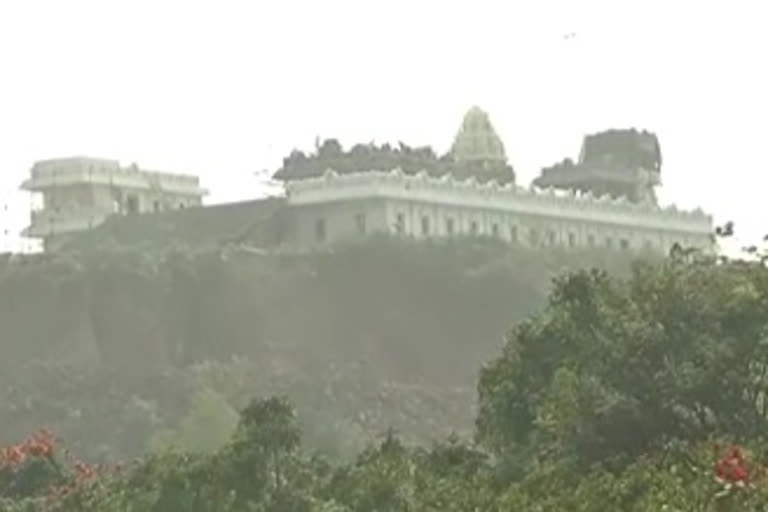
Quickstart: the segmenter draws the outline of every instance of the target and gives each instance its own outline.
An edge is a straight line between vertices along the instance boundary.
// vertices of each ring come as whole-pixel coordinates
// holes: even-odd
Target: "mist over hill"
[[[595,265],[620,274],[630,269],[630,253],[535,251],[487,240],[456,240],[449,243],[426,243],[380,238],[323,252],[288,254],[234,243],[195,249],[179,246],[91,248],[77,252],[5,260],[0,271],[0,313],[3,386],[7,435],[19,434],[38,424],[52,425],[74,441],[95,437],[105,453],[132,454],[143,451],[157,432],[177,427],[201,391],[213,391],[235,410],[253,395],[287,394],[305,413],[305,422],[327,431],[308,429],[308,440],[332,451],[347,451],[340,443],[356,443],[349,451],[391,426],[413,441],[424,442],[451,431],[468,434],[472,427],[477,369],[500,350],[504,333],[516,322],[544,306],[552,277],[563,270]]]

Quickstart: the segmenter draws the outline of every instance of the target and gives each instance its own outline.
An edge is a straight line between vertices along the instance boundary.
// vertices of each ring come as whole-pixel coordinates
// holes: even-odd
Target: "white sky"
[[[430,144],[442,152],[448,147],[466,109],[475,103],[489,112],[521,181],[527,184],[541,168],[567,156],[576,157],[583,134],[613,127],[643,127],[659,134],[664,156],[662,200],[688,208],[701,205],[720,221],[732,219],[743,234],[757,237],[768,231],[768,207],[762,206],[768,183],[764,141],[768,133],[768,72],[766,67],[768,3],[764,1],[539,1],[315,0],[243,1],[143,0],[0,0],[0,230],[19,231],[27,220],[29,201],[16,190],[35,160],[84,154],[138,163],[142,168],[199,174],[216,202],[250,198],[260,194],[252,172],[275,167],[292,148],[311,149],[316,136],[338,138],[347,146],[357,142],[401,140],[411,145]]]

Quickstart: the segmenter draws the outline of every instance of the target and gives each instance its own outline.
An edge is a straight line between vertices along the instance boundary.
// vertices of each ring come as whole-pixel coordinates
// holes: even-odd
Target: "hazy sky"
[[[15,191],[35,160],[84,154],[115,159],[153,169],[199,174],[216,202],[249,198],[260,194],[252,172],[276,166],[293,147],[311,150],[315,137],[338,137],[345,145],[372,140],[432,145],[442,152],[448,147],[466,109],[475,103],[489,112],[521,181],[528,183],[541,168],[567,156],[576,157],[583,134],[613,127],[643,127],[659,134],[664,156],[662,200],[686,207],[700,206],[752,236],[768,231],[766,146],[768,109],[766,60],[768,5],[765,1],[500,1],[322,1],[66,0],[0,0],[0,199],[10,213],[0,210],[2,230],[19,231],[26,221],[29,201]]]

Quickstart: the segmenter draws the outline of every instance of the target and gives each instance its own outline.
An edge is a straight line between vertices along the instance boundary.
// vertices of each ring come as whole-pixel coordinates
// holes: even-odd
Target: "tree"
[[[301,435],[293,408],[285,398],[275,397],[267,399],[253,401],[240,413],[240,420],[231,442],[219,455],[222,462],[222,475],[229,480],[231,488],[237,497],[236,504],[244,505],[250,501],[255,502],[262,501],[265,496],[278,497],[282,495],[286,485],[298,471],[298,450],[300,445]]]
[[[482,369],[478,387],[480,410],[477,420],[478,440],[497,454],[512,457],[533,448],[541,458],[579,463],[625,463],[662,446],[671,439],[699,441],[710,435],[728,433],[740,438],[759,435],[768,425],[768,411],[765,400],[768,371],[768,272],[762,264],[739,261],[723,262],[699,258],[673,258],[660,265],[637,264],[628,280],[622,280],[598,271],[576,271],[556,279],[546,310],[511,329],[502,355]]]
[[[238,422],[238,414],[226,401],[222,395],[207,389],[198,392],[193,398],[190,410],[182,420],[177,428],[164,430],[153,436],[149,445],[155,450],[169,448],[194,453],[212,453],[227,444],[235,430]]]

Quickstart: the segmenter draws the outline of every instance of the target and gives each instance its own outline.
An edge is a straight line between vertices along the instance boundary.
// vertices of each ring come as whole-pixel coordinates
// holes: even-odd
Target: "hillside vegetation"
[[[169,393],[157,406],[135,396],[124,422],[155,416],[155,422],[134,422],[151,430],[151,451],[128,466],[92,465],[93,458],[82,461],[73,454],[92,447],[92,438],[68,452],[53,432],[31,430],[0,451],[0,510],[6,512],[78,511],[315,512],[459,512],[474,511],[671,512],[762,511],[768,506],[768,446],[763,435],[768,427],[768,385],[768,269],[764,261],[721,261],[678,252],[662,262],[637,263],[624,275],[593,269],[574,269],[559,274],[540,308],[507,328],[503,346],[493,350],[479,370],[473,432],[471,436],[441,436],[434,444],[405,442],[397,432],[385,432],[345,458],[317,452],[312,445],[321,432],[311,429],[318,422],[332,429],[345,420],[331,407],[308,421],[300,406],[296,415],[289,399],[263,396],[254,379],[294,378],[300,369],[283,367],[294,357],[283,359],[267,378],[273,358],[177,365],[178,374],[151,374],[142,383],[147,389],[159,385]],[[406,252],[413,258],[453,255],[441,261],[461,261],[463,284],[517,274],[505,265],[511,258],[483,258],[489,247],[427,249]],[[114,388],[127,389],[117,374],[92,382],[92,397],[104,397]],[[158,418],[179,405],[170,390],[188,397],[175,425],[162,427]],[[355,272],[352,262],[374,257],[370,246],[336,254]],[[61,397],[83,380],[71,371],[53,379]],[[414,420],[429,425],[436,409],[422,402]],[[49,366],[26,368],[30,380],[54,377]],[[329,270],[319,263],[306,269],[315,280]],[[429,338],[435,360],[444,357],[437,338]],[[308,375],[318,397],[327,381]],[[17,400],[18,410],[35,408],[33,397]],[[100,418],[93,413],[80,427],[94,429]],[[401,396],[422,400],[424,394],[415,388]],[[401,247],[379,248],[382,255],[392,257]]]
[[[306,435],[332,452],[348,451],[393,425],[408,439],[423,441],[451,431],[470,432],[474,413],[474,386],[479,366],[499,350],[506,328],[545,305],[552,276],[565,268],[597,264],[620,273],[629,271],[629,258],[606,253],[535,252],[480,240],[428,245],[385,238],[328,252],[298,255],[256,251],[235,244],[202,250],[141,247],[104,249],[10,261],[0,271],[0,324],[3,328],[0,380],[6,393],[0,412],[6,420],[1,436],[20,435],[36,425],[52,425],[74,443],[103,454],[135,455],[143,451],[155,433],[177,427],[200,389],[212,388],[226,397],[228,405],[238,411],[254,395],[288,394],[312,426]],[[215,374],[216,384],[206,383]]]

